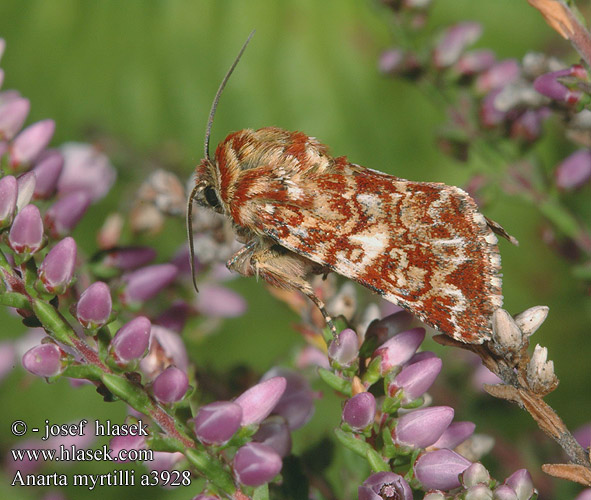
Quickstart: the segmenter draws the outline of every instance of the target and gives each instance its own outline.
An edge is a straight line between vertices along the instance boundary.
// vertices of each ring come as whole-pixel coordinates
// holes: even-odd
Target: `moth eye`
[[[215,190],[212,186],[207,186],[204,190],[204,195],[207,202],[212,208],[218,208],[220,205],[220,203]]]

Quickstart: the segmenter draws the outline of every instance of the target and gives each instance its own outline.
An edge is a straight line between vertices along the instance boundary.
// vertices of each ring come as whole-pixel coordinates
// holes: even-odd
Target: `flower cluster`
[[[332,387],[350,396],[343,406],[341,426],[336,435],[342,444],[368,460],[372,469],[380,472],[372,474],[359,488],[359,499],[392,498],[413,499],[412,490],[424,490],[428,499],[460,498],[456,495],[464,495],[468,498],[492,498],[493,493],[499,498],[536,498],[537,494],[526,470],[518,471],[502,483],[491,478],[489,473],[469,451],[478,447],[465,444],[471,440],[478,440],[473,435],[475,424],[467,421],[454,422],[454,409],[448,406],[429,406],[430,399],[427,393],[442,369],[442,360],[430,351],[417,351],[426,336],[424,328],[399,329],[409,322],[408,313],[401,311],[371,323],[361,342],[356,333],[350,329],[344,329],[328,348],[333,371],[320,368],[321,377]],[[377,342],[377,347],[369,350]]]
[[[583,64],[571,64],[541,53],[528,53],[521,59],[498,59],[493,51],[485,48],[470,49],[482,34],[481,24],[465,21],[434,31],[425,21],[430,12],[431,2],[411,1],[392,2],[383,0],[396,17],[394,47],[383,52],[379,60],[379,69],[385,76],[412,79],[441,105],[448,108],[448,121],[441,129],[438,141],[443,152],[463,162],[475,155],[491,168],[475,173],[465,187],[480,204],[488,203],[492,190],[499,186],[509,195],[522,197],[538,209],[547,220],[542,238],[562,255],[575,263],[578,275],[588,279],[588,265],[591,254],[591,227],[584,223],[584,209],[577,208],[577,202],[587,198],[591,184],[591,92],[591,75]],[[542,158],[533,146],[543,138],[547,122],[559,123],[572,152],[563,160]]]

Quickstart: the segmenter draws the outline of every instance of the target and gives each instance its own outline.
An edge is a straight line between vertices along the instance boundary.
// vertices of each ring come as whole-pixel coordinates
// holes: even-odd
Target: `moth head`
[[[198,290],[196,283],[194,263],[194,249],[192,219],[192,215],[193,203],[196,202],[202,206],[208,207],[219,213],[223,213],[224,209],[217,189],[214,181],[215,177],[215,160],[213,160],[209,152],[209,145],[214,117],[221,94],[253,35],[255,31],[252,31],[243,45],[233,63],[223,79],[215,95],[209,115],[206,131],[204,145],[204,158],[201,163],[197,168],[197,173],[196,184],[188,198],[186,214],[187,231],[190,251],[190,264],[193,284],[197,292]]]
[[[216,173],[217,171],[215,163],[208,158],[204,158],[197,168],[196,183],[190,198],[189,202],[194,202],[203,207],[214,210],[219,213],[223,213],[224,209],[219,192]]]

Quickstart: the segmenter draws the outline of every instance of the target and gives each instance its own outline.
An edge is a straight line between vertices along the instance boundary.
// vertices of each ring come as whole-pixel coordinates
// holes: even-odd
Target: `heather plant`
[[[340,333],[334,339],[317,310],[296,292],[271,291],[300,317],[295,328],[307,343],[296,349],[292,360],[248,376],[237,387],[231,373],[206,378],[188,354],[183,335],[189,322],[204,335],[216,332],[225,318],[242,316],[246,308],[244,298],[223,284],[229,277],[222,265],[239,247],[223,218],[197,208],[194,220],[198,297],[192,298],[190,255],[183,244],[172,259],[162,258],[156,249],[139,242],[144,233],[164,234],[167,217],[182,217],[187,189],[174,173],[157,169],[140,187],[128,212],[107,215],[98,236],[94,253],[85,254],[73,234],[90,207],[105,197],[116,181],[116,172],[107,156],[88,144],[69,143],[49,149],[55,129],[53,121],[45,120],[25,126],[31,103],[17,91],[0,91],[0,302],[36,332],[44,332],[20,359],[25,370],[52,383],[64,378],[92,384],[105,402],[123,401],[129,409],[126,425],[147,426],[147,436],[114,436],[108,445],[113,455],[140,457],[139,450],[156,452],[138,468],[155,471],[162,486],[185,487],[186,498],[337,498],[322,464],[292,449],[292,435],[311,421],[321,392],[334,392],[341,402],[336,420],[322,423],[352,467],[366,471],[365,479],[341,488],[361,499],[535,499],[544,495],[525,468],[497,478],[484,464],[494,445],[493,438],[476,432],[479,423],[455,419],[454,403],[433,405],[429,391],[442,381],[446,360],[424,347],[426,330],[407,312],[389,304],[365,304],[351,284],[337,285],[333,276],[313,283],[337,323]],[[541,54],[528,54],[523,61],[496,61],[492,50],[467,51],[482,31],[477,23],[463,22],[436,34],[425,30],[430,1],[384,1],[393,16],[397,41],[380,59],[380,70],[389,76],[412,79],[449,110],[450,120],[439,140],[443,151],[461,160],[472,154],[482,154],[490,164],[486,172],[476,172],[467,189],[484,204],[493,197],[497,188],[530,201],[546,216],[545,241],[571,261],[576,275],[587,280],[591,237],[580,213],[581,204],[567,202],[566,196],[583,196],[591,177],[589,151],[582,146],[558,165],[543,167],[532,148],[547,120],[560,119],[566,138],[587,147],[589,101],[586,33],[570,3],[531,1],[563,35],[571,36],[584,62],[572,66]],[[434,338],[450,350],[470,350],[480,358],[488,394],[520,405],[567,455],[543,467],[548,474],[591,487],[590,438],[588,428],[573,434],[544,399],[559,383],[546,348],[529,342],[549,314],[547,306],[536,306],[513,316],[501,308],[492,317],[494,337],[490,343],[469,346],[440,335]],[[20,442],[17,447],[57,449],[62,445],[92,448],[94,436]],[[7,470],[40,477],[43,464],[11,462],[9,454]],[[14,357],[14,346],[7,341],[0,356]],[[558,21],[556,11],[543,8],[551,3],[560,6]],[[126,228],[137,238],[131,241],[124,236]],[[576,500],[590,498],[588,488]],[[175,485],[170,471],[179,471]]]

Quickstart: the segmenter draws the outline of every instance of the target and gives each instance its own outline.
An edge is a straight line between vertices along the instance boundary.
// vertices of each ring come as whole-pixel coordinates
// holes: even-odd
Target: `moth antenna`
[[[204,145],[204,153],[205,157],[209,162],[213,163],[209,153],[209,146],[212,126],[215,114],[220,97],[229,79],[255,32],[254,29],[249,35],[240,50],[237,56],[220,84],[213,101],[209,115],[206,130]],[[187,227],[187,234],[189,243],[190,257],[190,266],[193,285],[196,291],[199,292],[196,282],[196,278],[194,262],[194,253],[193,230],[192,224],[193,202],[196,195],[204,186],[200,184],[196,184],[189,197],[187,203],[186,217]]]
[[[204,150],[205,158],[211,161],[209,153],[209,145],[212,126],[218,103],[221,95],[228,81],[255,32],[254,29],[249,35],[222,81],[217,91],[213,101],[208,120],[205,137]]]
[[[196,282],[196,277],[194,261],[194,247],[193,234],[192,219],[193,205],[194,199],[196,195],[199,190],[203,189],[203,186],[200,184],[196,184],[191,193],[187,202],[187,215],[186,219],[187,223],[187,232],[189,245],[190,255],[190,266],[193,285],[197,294],[199,291]]]

